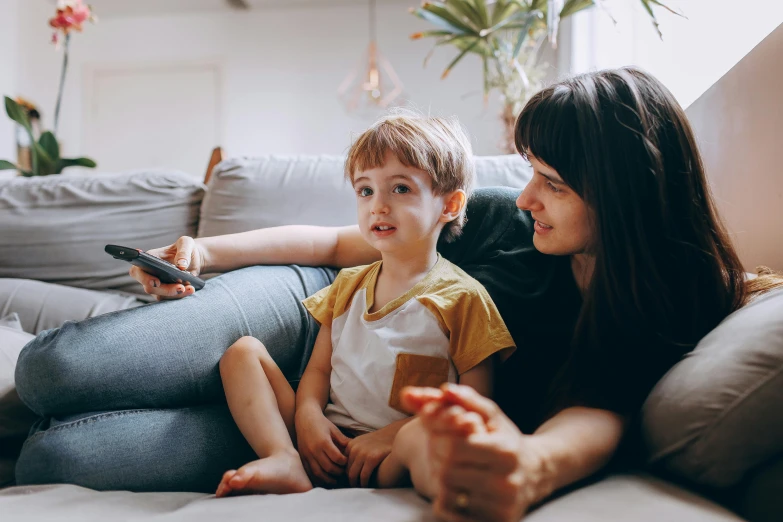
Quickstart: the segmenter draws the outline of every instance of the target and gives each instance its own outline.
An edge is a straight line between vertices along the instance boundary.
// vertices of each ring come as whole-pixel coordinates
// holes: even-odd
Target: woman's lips
[[[537,220],[534,223],[534,228],[535,232],[541,235],[543,235],[547,234],[553,230],[553,227],[552,227],[541,222]]]

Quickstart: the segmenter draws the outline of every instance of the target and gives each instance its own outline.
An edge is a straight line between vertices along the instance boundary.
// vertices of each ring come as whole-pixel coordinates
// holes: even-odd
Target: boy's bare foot
[[[250,462],[236,471],[231,470],[225,473],[216,493],[217,498],[232,495],[266,493],[280,494],[306,492],[312,489],[312,485],[296,452],[277,453],[265,458]]]

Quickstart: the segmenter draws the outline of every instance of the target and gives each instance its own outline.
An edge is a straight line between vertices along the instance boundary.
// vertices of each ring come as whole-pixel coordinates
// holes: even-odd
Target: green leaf
[[[33,143],[33,154],[37,157],[40,162],[49,165],[54,165],[56,160],[50,156],[46,149],[39,143]]]
[[[478,32],[476,28],[472,27],[461,20],[456,16],[440,2],[427,2],[419,9],[435,17],[449,25],[461,31],[466,34],[477,34]]]
[[[52,132],[48,131],[42,133],[39,139],[39,145],[45,150],[52,162],[56,162],[60,157],[60,153],[59,144],[56,138]]]
[[[482,40],[479,38],[475,38],[475,42],[471,45],[466,48],[449,64],[442,74],[441,79],[445,79],[448,75],[451,70],[458,62],[478,44]]]
[[[16,101],[6,96],[5,101],[6,112],[11,119],[21,125],[30,132],[31,127],[27,113],[24,108],[19,105]]]
[[[32,177],[34,176],[33,172],[29,171],[25,171],[23,170],[19,172],[21,172],[22,176],[27,177]]]
[[[663,8],[667,10],[673,14],[687,19],[687,17],[682,13],[664,4],[658,0],[646,0],[647,3],[648,2],[654,4]],[[644,4],[645,0],[642,0]]]
[[[509,3],[504,0],[499,0],[495,3],[492,14],[490,26],[494,26],[511,13],[513,10],[519,7],[513,3]]]
[[[528,19],[522,28],[520,28],[516,43],[511,56],[514,60],[518,56],[524,42],[527,39],[530,28],[535,21],[535,19]]]
[[[0,170],[17,170],[17,166],[14,164],[6,160],[0,160]]]
[[[455,15],[461,15],[467,18],[471,23],[475,25],[475,29],[479,29],[485,26],[480,15],[470,0],[452,0],[443,6],[447,9],[455,11]]]
[[[479,16],[481,20],[481,26],[486,27],[490,25],[488,9],[485,0],[473,0],[473,2],[475,9]]]
[[[529,10],[540,10],[545,12],[547,8],[547,0],[532,0],[532,1],[529,7]]]
[[[441,18],[428,11],[427,11],[422,8],[413,8],[410,12],[416,16],[452,34],[465,34],[465,31],[450,24]]]
[[[662,33],[659,27],[659,24],[650,4],[650,0],[641,0],[643,6],[648,13],[650,17],[655,30],[658,34],[659,38],[662,39]]]
[[[89,168],[94,168],[97,166],[96,162],[91,159],[84,157],[71,159],[67,158],[62,158],[58,161],[57,166],[56,173],[61,173],[63,169],[70,167],[77,166]]]
[[[560,12],[560,17],[561,19],[572,15],[578,12],[588,8],[594,6],[594,0],[568,0],[564,5]]]
[[[450,31],[440,30],[431,30],[429,31],[425,31],[412,34],[409,38],[416,40],[424,38],[434,37],[449,36],[453,35],[454,33]]]
[[[470,52],[483,56],[492,57],[493,53],[491,46],[485,39],[480,39],[477,44],[475,36],[457,35],[456,36],[445,39],[437,43],[436,46],[439,46],[447,44],[452,44],[460,50],[464,50],[470,48]]]
[[[486,36],[503,28],[520,21],[526,21],[529,19],[543,19],[543,13],[539,11],[528,12],[522,11],[518,11],[500,21],[492,27],[482,31],[481,36]]]

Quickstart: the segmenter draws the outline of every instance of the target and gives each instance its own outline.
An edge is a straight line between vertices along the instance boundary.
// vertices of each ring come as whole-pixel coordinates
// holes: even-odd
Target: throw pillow
[[[783,289],[777,289],[759,297],[730,315],[702,340],[690,354],[667,373],[649,396],[643,409],[643,433],[649,450],[651,463],[695,483],[715,488],[724,488],[737,485],[749,474],[783,454],[783,414],[780,407],[783,394]]]

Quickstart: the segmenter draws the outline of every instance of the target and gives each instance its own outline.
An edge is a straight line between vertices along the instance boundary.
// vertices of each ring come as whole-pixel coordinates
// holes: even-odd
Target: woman
[[[440,245],[440,252],[487,286],[519,348],[495,373],[495,404],[461,387],[442,390],[408,390],[404,400],[420,417],[352,440],[345,470],[353,484],[366,485],[401,428],[413,462],[411,478],[417,489],[434,500],[435,513],[447,520],[479,519],[513,520],[558,489],[593,474],[611,459],[628,423],[657,379],[724,317],[747,301],[752,292],[777,283],[772,274],[754,280],[754,289],[745,285],[743,269],[716,213],[690,126],[673,96],[654,77],[628,67],[570,78],[535,95],[520,115],[515,133],[518,149],[534,168],[534,177],[520,196],[509,189],[480,190],[469,202],[467,227],[457,242]],[[289,379],[298,378],[316,331],[296,302],[332,281],[334,270],[293,267],[253,267],[225,274],[194,295],[191,287],[163,284],[134,267],[130,273],[160,299],[192,297],[92,319],[39,335],[20,355],[16,383],[23,400],[45,419],[25,446],[16,471],[20,483],[66,481],[98,488],[209,490],[220,479],[217,474],[252,455],[233,425],[221,398],[217,364],[223,349],[239,337],[259,333]],[[224,271],[254,265],[352,266],[376,261],[379,254],[364,243],[357,228],[281,227],[215,238],[183,239],[155,253],[196,273]]]

